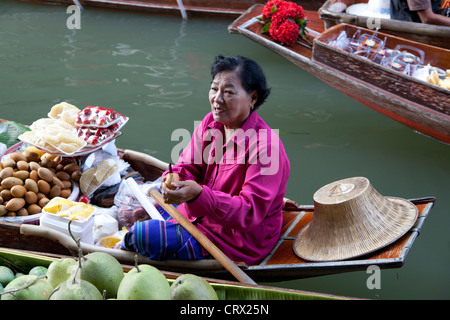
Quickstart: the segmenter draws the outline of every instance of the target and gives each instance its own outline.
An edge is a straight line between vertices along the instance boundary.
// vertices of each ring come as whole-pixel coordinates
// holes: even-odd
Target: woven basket
[[[375,251],[392,243],[406,233],[414,224],[418,215],[418,211],[415,205],[406,199],[382,196],[374,189],[367,178],[361,177],[354,177],[333,182],[319,189],[314,195],[314,214],[310,223],[300,231],[295,240],[293,246],[295,254],[304,259],[312,261],[335,261],[353,258]]]

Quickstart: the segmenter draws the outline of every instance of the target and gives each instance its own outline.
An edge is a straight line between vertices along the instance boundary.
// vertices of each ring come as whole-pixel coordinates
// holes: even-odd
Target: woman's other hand
[[[173,182],[172,184],[175,188],[175,190],[170,190],[165,183],[165,178],[163,176],[161,186],[161,192],[165,202],[178,205],[187,201],[193,200],[199,196],[203,189],[198,183],[192,180],[181,181]]]

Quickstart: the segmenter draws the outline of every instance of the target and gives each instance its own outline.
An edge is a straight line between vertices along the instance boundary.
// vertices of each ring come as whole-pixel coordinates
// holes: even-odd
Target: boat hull
[[[342,31],[346,32],[351,38],[358,28],[354,26],[342,24],[331,28],[315,39],[312,61],[334,70],[339,77],[346,76],[365,85],[361,91],[370,92],[369,95],[353,90],[347,90],[346,94],[377,111],[416,130],[450,144],[450,91],[416,79],[408,75],[390,69],[356,55],[341,50],[328,44],[332,40]],[[409,46],[417,48],[426,52],[424,64],[428,64],[445,69],[450,63],[450,51],[413,42],[392,36],[387,39],[387,44],[393,48],[397,45]],[[378,38],[384,39],[387,34],[377,33]],[[365,33],[372,35],[375,31],[364,29]]]
[[[261,12],[263,6],[255,5],[229,26],[229,32],[243,35],[278,54],[302,69],[347,95],[367,106],[419,132],[450,145],[450,92],[432,85],[421,83],[411,77],[398,74],[384,74],[385,85],[377,82],[379,78],[369,72],[365,73],[367,68],[358,70],[360,65],[354,64],[346,60],[348,56],[339,51],[339,57],[335,56],[329,51],[327,56],[320,57],[324,52],[316,52],[316,47],[322,44],[315,40],[320,35],[311,30],[311,37],[314,41],[313,50],[307,48],[303,45],[297,44],[288,47],[280,45],[272,40],[269,36],[261,34],[262,26],[256,18]],[[446,59],[450,59],[450,51],[437,48],[442,52],[447,53]],[[397,95],[398,89],[404,90]],[[397,83],[401,84],[401,88],[397,87]],[[420,88],[416,91],[416,86]]]
[[[203,278],[208,281],[215,290],[218,296],[219,300],[234,300],[238,299],[243,300],[314,300],[346,300],[354,298],[291,289],[287,289],[268,286],[245,284],[236,282],[210,278]],[[17,272],[21,272],[27,274],[33,267],[42,266],[48,268],[52,262],[64,258],[71,258],[70,256],[58,255],[49,256],[40,254],[35,252],[20,250],[13,250],[0,247],[0,266],[5,266]],[[181,273],[176,273],[160,270],[166,278],[169,284],[172,284],[176,278],[182,275]],[[135,266],[131,265],[121,264],[125,273],[129,271]]]
[[[348,272],[366,270],[369,265],[376,265],[382,268],[398,268],[403,265],[407,255],[422,227],[435,202],[435,198],[431,197],[410,200],[418,207],[418,218],[414,226],[402,237],[392,244],[366,256],[348,260],[329,262],[313,262],[302,259],[295,255],[293,248],[293,244],[297,235],[311,220],[314,214],[314,205],[299,205],[294,201],[285,198],[283,209],[283,221],[281,235],[275,247],[265,259],[259,264],[250,266],[236,262],[254,281],[274,282]],[[19,250],[23,250],[54,256],[62,255],[78,257],[78,245],[71,237],[56,230],[45,227],[39,225],[39,219],[30,220],[26,223],[19,223],[20,217],[0,217],[0,247]],[[233,279],[231,273],[227,270],[215,259],[204,259],[192,261],[178,260],[157,261],[149,259],[137,253],[125,250],[106,248],[94,245],[86,244],[82,242],[81,247],[84,254],[91,252],[101,251],[110,254],[122,263],[134,265],[137,258],[139,263],[150,264],[162,270],[181,273],[192,273],[218,279]],[[132,150],[120,150],[117,155],[127,162],[147,180],[152,181],[156,180],[168,167],[167,163],[146,154]],[[15,145],[8,150],[16,150]]]
[[[293,248],[293,244],[298,234],[311,220],[314,214],[314,205],[300,205],[286,198],[283,208],[283,221],[281,235],[275,247],[265,259],[259,264],[250,266],[236,262],[253,280],[266,282],[281,281],[348,272],[365,270],[372,265],[376,265],[382,268],[397,268],[403,265],[407,255],[421,229],[423,224],[434,204],[436,198],[430,197],[411,200],[418,208],[418,218],[414,226],[403,236],[392,244],[365,256],[348,260],[328,262],[313,262],[302,259],[295,255]],[[62,232],[39,225],[39,219],[31,219],[26,223],[19,223],[21,217],[0,217],[0,247],[31,251],[49,255],[57,255],[78,256],[78,245],[72,238]],[[194,261],[176,260],[158,261],[149,259],[137,253],[125,250],[106,248],[94,245],[86,244],[82,242],[81,247],[84,254],[99,251],[108,253],[117,258],[121,263],[134,265],[136,257],[139,263],[145,263],[153,265],[161,270],[183,273],[191,273],[216,278],[231,279],[232,275],[216,259],[203,259]],[[131,150],[119,150],[118,155],[127,162],[147,180],[154,181],[168,168],[168,164],[147,154]],[[15,145],[7,150],[17,150]]]
[[[282,234],[276,246],[268,256],[259,264],[250,266],[236,262],[245,272],[251,278],[256,281],[272,282],[313,277],[341,273],[366,270],[369,265],[376,265],[382,268],[398,268],[404,265],[406,257],[434,204],[435,199],[431,197],[410,200],[418,207],[419,216],[413,228],[401,238],[392,244],[373,253],[362,257],[348,260],[329,262],[313,262],[299,258],[293,251],[293,244],[297,234],[309,223],[314,213],[314,206],[298,206],[292,202],[287,204],[283,213],[284,218]],[[78,248],[75,242],[67,236],[57,231],[42,227],[37,225],[0,222],[0,247],[21,250],[26,250],[49,255],[65,255],[77,257],[78,253]],[[205,259],[194,261],[173,260],[161,261],[150,260],[138,254],[139,263],[151,264],[160,269],[173,272],[190,273],[221,279],[233,279],[232,275],[215,259]],[[134,264],[136,253],[129,251],[99,247],[94,245],[81,244],[84,253],[99,251],[106,252],[117,258],[122,264]]]
[[[219,0],[183,0],[179,1],[173,0],[134,0],[130,1],[126,0],[79,0],[80,4],[85,8],[101,8],[121,10],[143,13],[176,15],[183,16],[183,9],[187,18],[198,17],[210,17],[235,18],[242,14],[251,5],[257,3],[264,4],[267,0],[259,0],[255,1],[245,0],[229,0],[225,1]],[[74,5],[74,0],[19,0],[28,2],[58,5]],[[321,3],[314,0],[299,1],[292,1],[301,4],[306,8],[310,8],[317,11],[320,7]]]

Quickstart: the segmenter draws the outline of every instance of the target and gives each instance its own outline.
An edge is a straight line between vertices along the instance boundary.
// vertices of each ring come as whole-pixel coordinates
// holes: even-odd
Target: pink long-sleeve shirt
[[[290,164],[279,136],[256,113],[252,112],[228,143],[224,144],[224,126],[213,119],[212,113],[207,114],[201,123],[195,129],[189,144],[183,151],[177,164],[173,166],[173,171],[179,174],[181,180],[196,180],[204,189],[196,199],[177,206],[178,210],[191,221],[195,221],[196,227],[232,260],[246,263],[250,265],[260,262],[276,244],[281,232],[283,199],[290,170]]]

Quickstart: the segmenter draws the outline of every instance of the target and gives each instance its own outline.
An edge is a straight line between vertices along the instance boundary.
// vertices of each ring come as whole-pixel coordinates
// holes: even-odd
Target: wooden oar
[[[220,262],[222,266],[232,273],[235,278],[241,282],[255,285],[256,283],[232,261],[218,248],[185,217],[173,206],[164,202],[164,200],[160,192],[155,189],[150,190],[150,194],[155,200],[159,204],[183,227],[218,261]]]

